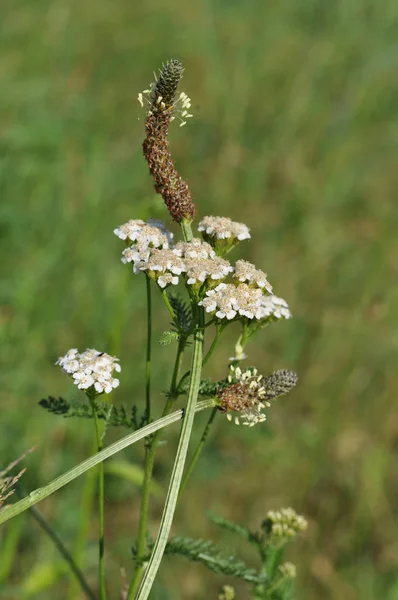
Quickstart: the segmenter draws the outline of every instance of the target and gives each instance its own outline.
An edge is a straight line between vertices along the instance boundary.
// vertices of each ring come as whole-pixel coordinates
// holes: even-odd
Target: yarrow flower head
[[[220,390],[217,395],[222,410],[227,413],[227,419],[238,425],[241,424],[251,427],[266,420],[266,416],[263,411],[270,404],[266,399],[266,389],[263,385],[264,377],[258,374],[256,369],[248,369],[243,371],[238,367],[231,366],[228,378],[229,384]],[[240,413],[233,418],[229,411]]]
[[[270,294],[272,294],[273,289],[271,285],[268,281],[267,276],[262,270],[258,269],[251,263],[247,261],[243,260],[238,260],[235,265],[233,279],[241,283],[247,283],[253,287],[257,287],[264,290]]]
[[[269,511],[265,520],[262,525],[262,527],[270,538],[271,543],[278,545],[285,543],[293,538],[298,534],[306,530],[308,525],[307,520],[302,516],[298,514],[290,507],[288,508],[284,508],[277,511]]]
[[[161,220],[153,219],[149,219],[148,222],[141,220],[131,220],[115,229],[114,232],[116,236],[125,241],[128,246],[135,245],[138,250],[144,250],[150,247],[161,248],[168,248],[172,246],[173,238],[173,233],[167,230],[165,225]]]
[[[282,298],[278,297],[274,295],[264,296],[261,299],[261,306],[263,317],[261,318],[265,318],[269,317],[277,320],[282,319],[287,319],[291,318],[291,313],[288,305],[286,301]]]
[[[117,358],[93,349],[88,349],[84,352],[80,353],[75,348],[68,351],[65,356],[59,358],[55,363],[61,366],[63,370],[73,378],[73,382],[79,389],[88,390],[92,389],[98,394],[105,393],[109,394],[113,389],[119,386],[119,379],[113,377],[113,371],[120,372],[121,368]]]
[[[223,217],[206,216],[198,223],[198,231],[202,232],[203,238],[215,248],[218,254],[225,254],[228,252],[240,241],[251,238],[248,227],[242,223],[233,221],[229,218]]]
[[[213,258],[217,255],[211,245],[203,241],[198,238],[194,238],[189,242],[179,242],[175,245],[174,249],[177,255],[185,259],[188,258]]]
[[[176,252],[170,249],[160,249],[152,248],[145,253],[141,253],[138,257],[134,258],[134,272],[138,273],[145,270],[149,277],[155,280],[162,289],[171,284],[176,286],[179,281],[179,275],[187,269],[182,259],[178,256]]]
[[[245,317],[249,319],[261,319],[264,314],[261,307],[262,290],[252,288],[245,284],[238,285],[221,283],[213,290],[206,291],[206,297],[198,304],[205,308],[206,312],[213,314],[219,319],[231,320],[240,317]]]
[[[210,245],[195,237],[191,242],[180,242],[174,247],[174,252],[184,260],[186,276],[186,283],[190,286],[194,286],[197,293],[206,280],[206,289],[210,288],[218,283],[234,270],[232,265],[226,260],[218,256]]]

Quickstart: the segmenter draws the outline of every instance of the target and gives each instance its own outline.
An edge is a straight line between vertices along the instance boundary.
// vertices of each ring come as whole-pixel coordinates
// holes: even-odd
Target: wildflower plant
[[[170,216],[180,227],[181,239],[176,239],[163,222],[156,219],[145,221],[133,218],[114,228],[114,234],[122,242],[121,255],[122,268],[130,269],[132,277],[138,276],[145,280],[147,303],[147,333],[144,406],[116,407],[108,397],[119,384],[120,363],[118,359],[102,351],[90,349],[80,352],[74,347],[56,362],[87,398],[77,403],[50,396],[39,404],[54,415],[93,419],[98,453],[72,470],[0,513],[0,523],[21,512],[97,464],[99,472],[99,598],[107,599],[107,585],[104,560],[104,481],[103,460],[140,439],[145,439],[145,462],[138,533],[133,546],[134,570],[124,598],[144,600],[148,597],[164,554],[183,554],[191,560],[201,562],[214,571],[243,579],[251,586],[253,598],[288,598],[281,592],[288,589],[295,573],[293,565],[281,562],[284,545],[306,526],[305,520],[289,509],[268,513],[260,531],[252,533],[244,527],[221,520],[217,524],[230,529],[258,548],[261,560],[261,569],[248,568],[242,561],[220,552],[211,541],[168,538],[176,506],[193,471],[216,417],[223,414],[233,424],[251,427],[263,424],[274,400],[290,391],[297,383],[296,373],[285,369],[266,375],[259,373],[256,367],[241,367],[248,343],[258,331],[272,323],[289,319],[291,315],[287,301],[275,295],[266,273],[250,262],[234,257],[234,250],[251,238],[248,226],[224,216],[203,216],[195,226],[194,221],[197,210],[188,186],[179,173],[170,152],[168,139],[169,127],[176,119],[184,126],[191,117],[191,100],[179,88],[183,73],[182,63],[173,59],[164,65],[152,84],[137,97],[145,112],[145,135],[143,151],[156,192],[162,196]],[[160,294],[172,323],[170,330],[164,332],[160,340],[161,346],[176,345],[175,362],[161,417],[153,417],[151,374],[152,338],[152,292]],[[148,537],[149,498],[156,453],[162,428],[183,418],[178,446],[158,534],[154,542]],[[202,378],[202,371],[212,356],[225,329],[237,322],[241,329],[231,356],[217,382]],[[209,409],[209,418],[190,463],[185,465],[196,411]],[[104,448],[103,443],[108,428],[114,426],[133,430],[124,438]],[[190,352],[191,362],[189,372],[181,373],[183,355]],[[227,584],[220,593],[220,598],[233,598],[233,588]],[[175,294],[177,284],[185,289],[185,297]],[[175,405],[179,397],[184,399],[183,409],[176,410]],[[205,337],[211,341],[207,354],[203,353]],[[84,581],[83,589],[90,598],[95,597]]]

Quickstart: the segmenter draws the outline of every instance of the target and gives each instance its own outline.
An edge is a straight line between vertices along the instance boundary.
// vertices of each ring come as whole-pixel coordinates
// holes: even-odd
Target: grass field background
[[[230,216],[249,225],[253,238],[240,247],[244,257],[266,270],[277,294],[287,298],[295,319],[267,328],[249,349],[249,361],[266,374],[276,368],[291,368],[299,372],[299,387],[270,410],[267,425],[248,430],[234,427],[221,416],[176,516],[173,533],[220,539],[218,531],[205,520],[207,510],[256,527],[269,509],[290,505],[309,518],[309,530],[288,555],[298,565],[297,600],[398,600],[398,419],[397,338],[398,214],[396,209],[398,132],[398,3],[394,0],[339,0],[327,3],[322,0],[199,0],[195,3],[172,0],[133,2],[126,0],[21,0],[3,4],[0,40],[0,119],[1,375],[0,462],[5,465],[34,444],[38,448],[24,463],[29,467],[22,481],[27,491],[41,486],[92,453],[92,421],[59,419],[38,408],[37,401],[49,394],[77,398],[76,391],[53,361],[71,347],[93,347],[119,355],[123,370],[114,401],[144,404],[145,285],[120,263],[121,244],[111,230],[130,218],[168,217],[160,199],[155,196],[141,151],[144,115],[135,97],[152,80],[152,72],[168,58],[179,58],[186,68],[182,89],[192,98],[195,118],[184,128],[175,127],[170,135],[174,156],[195,197],[199,217],[209,214]],[[0,598],[78,600],[80,593],[47,539],[26,513],[0,528]],[[38,505],[80,561],[94,586],[96,579],[96,513],[93,475],[76,481]],[[131,572],[130,548],[136,535],[140,493],[134,470],[130,480],[111,473],[107,474],[106,535],[110,598],[119,598],[122,582],[120,566]],[[152,598],[162,600],[215,598],[225,579],[179,559],[168,558],[163,563]],[[155,535],[175,450],[178,426],[165,433],[168,443],[159,451],[150,528]],[[171,351],[155,346],[154,386],[160,412],[172,364]],[[227,334],[206,374],[223,378],[234,335]],[[155,336],[168,327],[168,314],[156,300]],[[115,462],[124,460],[141,468],[142,447],[134,446]],[[237,585],[239,599],[248,598],[246,589]],[[196,438],[204,423],[201,415],[195,427]]]

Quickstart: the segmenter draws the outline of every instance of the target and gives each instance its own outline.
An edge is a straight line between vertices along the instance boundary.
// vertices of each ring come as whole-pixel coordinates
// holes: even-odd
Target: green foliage
[[[226,550],[220,548],[212,542],[207,540],[187,538],[183,537],[175,537],[170,539],[167,544],[165,553],[182,556],[194,562],[199,562],[215,573],[236,577],[248,583],[263,583],[266,579],[266,575],[258,572],[254,569],[249,567],[241,560],[237,558],[232,554],[228,554]]]
[[[293,600],[293,581],[296,575],[296,567],[290,562],[283,563],[286,542],[285,538],[283,545],[275,546],[272,536],[261,527],[259,532],[253,532],[248,528],[223,517],[207,514],[209,520],[219,527],[238,536],[239,540],[246,542],[254,547],[258,556],[258,568],[250,567],[238,558],[219,546],[208,540],[179,537],[171,538],[166,547],[166,553],[180,555],[194,562],[199,562],[212,571],[235,577],[250,585],[250,597],[254,600]],[[227,590],[231,597],[232,590]]]
[[[247,527],[241,525],[233,522],[225,518],[214,515],[210,513],[207,513],[207,516],[210,521],[219,527],[228,531],[232,532],[236,534],[243,540],[248,541],[252,541],[254,538],[254,536]]]
[[[173,330],[168,330],[170,331],[164,331],[161,335],[160,339],[159,340],[159,345],[164,347],[169,345],[174,342],[179,340],[180,339],[180,335],[177,331]]]
[[[189,303],[180,297],[175,294],[171,294],[169,298],[170,303],[175,315],[175,320],[174,324],[177,330],[182,336],[187,337],[192,331],[192,313],[191,308]]]
[[[138,419],[137,408],[134,404],[129,411],[123,403],[119,408],[112,404],[106,404],[95,400],[94,403],[97,413],[98,418],[105,421],[106,426],[124,427],[125,428],[135,430],[143,426],[145,422],[145,415]],[[38,404],[48,412],[68,418],[74,417],[92,419],[94,416],[91,404],[84,402],[79,402],[71,403],[61,397],[57,398],[50,396],[48,398],[40,400]]]
[[[219,498],[242,523],[247,513],[259,521],[263,505],[277,499],[296,504],[317,521],[312,544],[294,551],[301,574],[296,594],[302,600],[348,597],[366,600],[398,598],[396,536],[398,489],[396,482],[396,334],[398,326],[394,258],[398,255],[396,182],[398,80],[395,76],[398,4],[395,0],[379,2],[307,0],[185,3],[180,0],[141,2],[97,0],[58,2],[9,2],[2,13],[0,67],[2,75],[1,111],[3,116],[0,155],[2,283],[1,290],[1,397],[0,452],[6,462],[40,439],[40,463],[30,459],[24,478],[31,490],[88,455],[92,433],[57,418],[46,442],[43,435],[44,413],[31,405],[52,389],[63,395],[69,385],[52,365],[56,357],[74,345],[103,347],[120,357],[123,371],[117,398],[143,406],[143,361],[136,349],[144,343],[142,283],[118,263],[121,248],[110,230],[131,218],[166,217],[162,200],[154,195],[141,155],[142,111],[132,98],[149,84],[148,74],[170,56],[180,57],[187,69],[180,87],[194,99],[194,117],[188,129],[176,127],[171,133],[172,150],[194,193],[199,215],[228,215],[249,224],[253,236],[245,247],[246,257],[268,272],[276,293],[289,300],[294,318],[281,326],[271,325],[248,349],[249,361],[272,371],[282,364],[299,372],[300,384],[286,402],[287,411],[270,413],[268,423],[278,434],[266,439],[263,429],[234,428],[220,418],[213,444],[209,445],[190,484],[189,507],[177,513],[176,529],[200,537],[197,506],[207,506],[216,480]],[[14,587],[1,590],[5,597],[23,597],[17,582],[37,564],[47,563],[53,549],[23,519],[7,581]],[[73,547],[78,533],[73,516],[83,497],[80,484],[46,499],[46,509]],[[194,582],[182,564],[163,569],[155,597],[182,600],[175,590],[176,579],[189,583],[192,597],[216,597],[218,588],[210,575]],[[114,520],[106,538],[111,555],[118,558],[120,547],[130,543],[132,527],[116,527],[131,522],[132,502],[119,503],[117,487],[110,482],[106,507]],[[76,599],[64,575],[39,600]],[[164,350],[154,373],[154,388],[163,388],[172,361]],[[230,344],[221,344],[211,363],[211,378],[221,377]],[[120,597],[120,561],[109,563],[110,597]],[[158,483],[167,484],[170,455],[159,452]],[[156,332],[165,329],[165,314],[159,310],[154,316]],[[92,546],[81,553],[92,571]],[[313,558],[314,548],[321,549],[319,573]]]

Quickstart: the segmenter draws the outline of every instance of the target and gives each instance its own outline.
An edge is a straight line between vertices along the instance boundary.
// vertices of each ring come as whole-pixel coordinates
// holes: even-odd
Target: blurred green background
[[[60,419],[44,412],[36,403],[48,394],[80,397],[53,361],[71,347],[94,347],[120,356],[123,372],[114,401],[142,404],[145,327],[145,285],[119,262],[122,246],[111,230],[130,218],[168,217],[160,199],[155,196],[141,150],[144,114],[135,99],[164,60],[178,57],[186,68],[182,89],[192,98],[194,117],[184,129],[174,127],[171,136],[173,154],[195,197],[199,217],[209,214],[229,216],[250,225],[253,240],[240,246],[242,256],[267,271],[276,293],[288,299],[295,319],[268,328],[249,349],[249,362],[267,373],[277,368],[293,368],[301,377],[297,389],[270,409],[266,427],[236,428],[220,416],[176,517],[173,533],[221,539],[217,530],[205,520],[206,509],[256,528],[269,509],[290,505],[310,519],[309,531],[288,553],[298,567],[297,599],[398,600],[397,469],[398,425],[396,361],[398,338],[397,320],[398,220],[396,208],[398,131],[398,3],[394,0],[304,0],[199,0],[195,4],[176,0],[117,1],[103,0],[21,0],[2,4],[0,71],[1,301],[1,378],[0,461],[4,466],[34,444],[38,449],[25,460],[24,485],[28,491],[44,484],[92,453],[92,421]],[[77,600],[81,595],[48,540],[26,513],[0,528],[0,598]],[[96,585],[96,513],[93,475],[75,481],[38,506],[81,561],[90,581]],[[139,486],[110,472],[107,476],[106,525],[108,577],[111,598],[119,598],[123,580],[120,569],[132,570],[130,550],[137,528]],[[214,599],[225,580],[181,559],[168,558],[162,565],[153,599]],[[155,478],[162,489],[153,497],[150,529],[156,534],[178,434],[178,425],[165,433],[168,442],[159,452]],[[155,345],[154,388],[160,411],[172,363],[172,351]],[[224,378],[236,331],[226,336],[206,374]],[[142,466],[142,445],[136,445],[116,458]],[[168,315],[157,298],[155,337],[168,327]],[[201,430],[205,416],[197,418],[195,438]],[[247,588],[237,586],[240,598],[248,598]],[[108,441],[124,434],[116,430]]]

